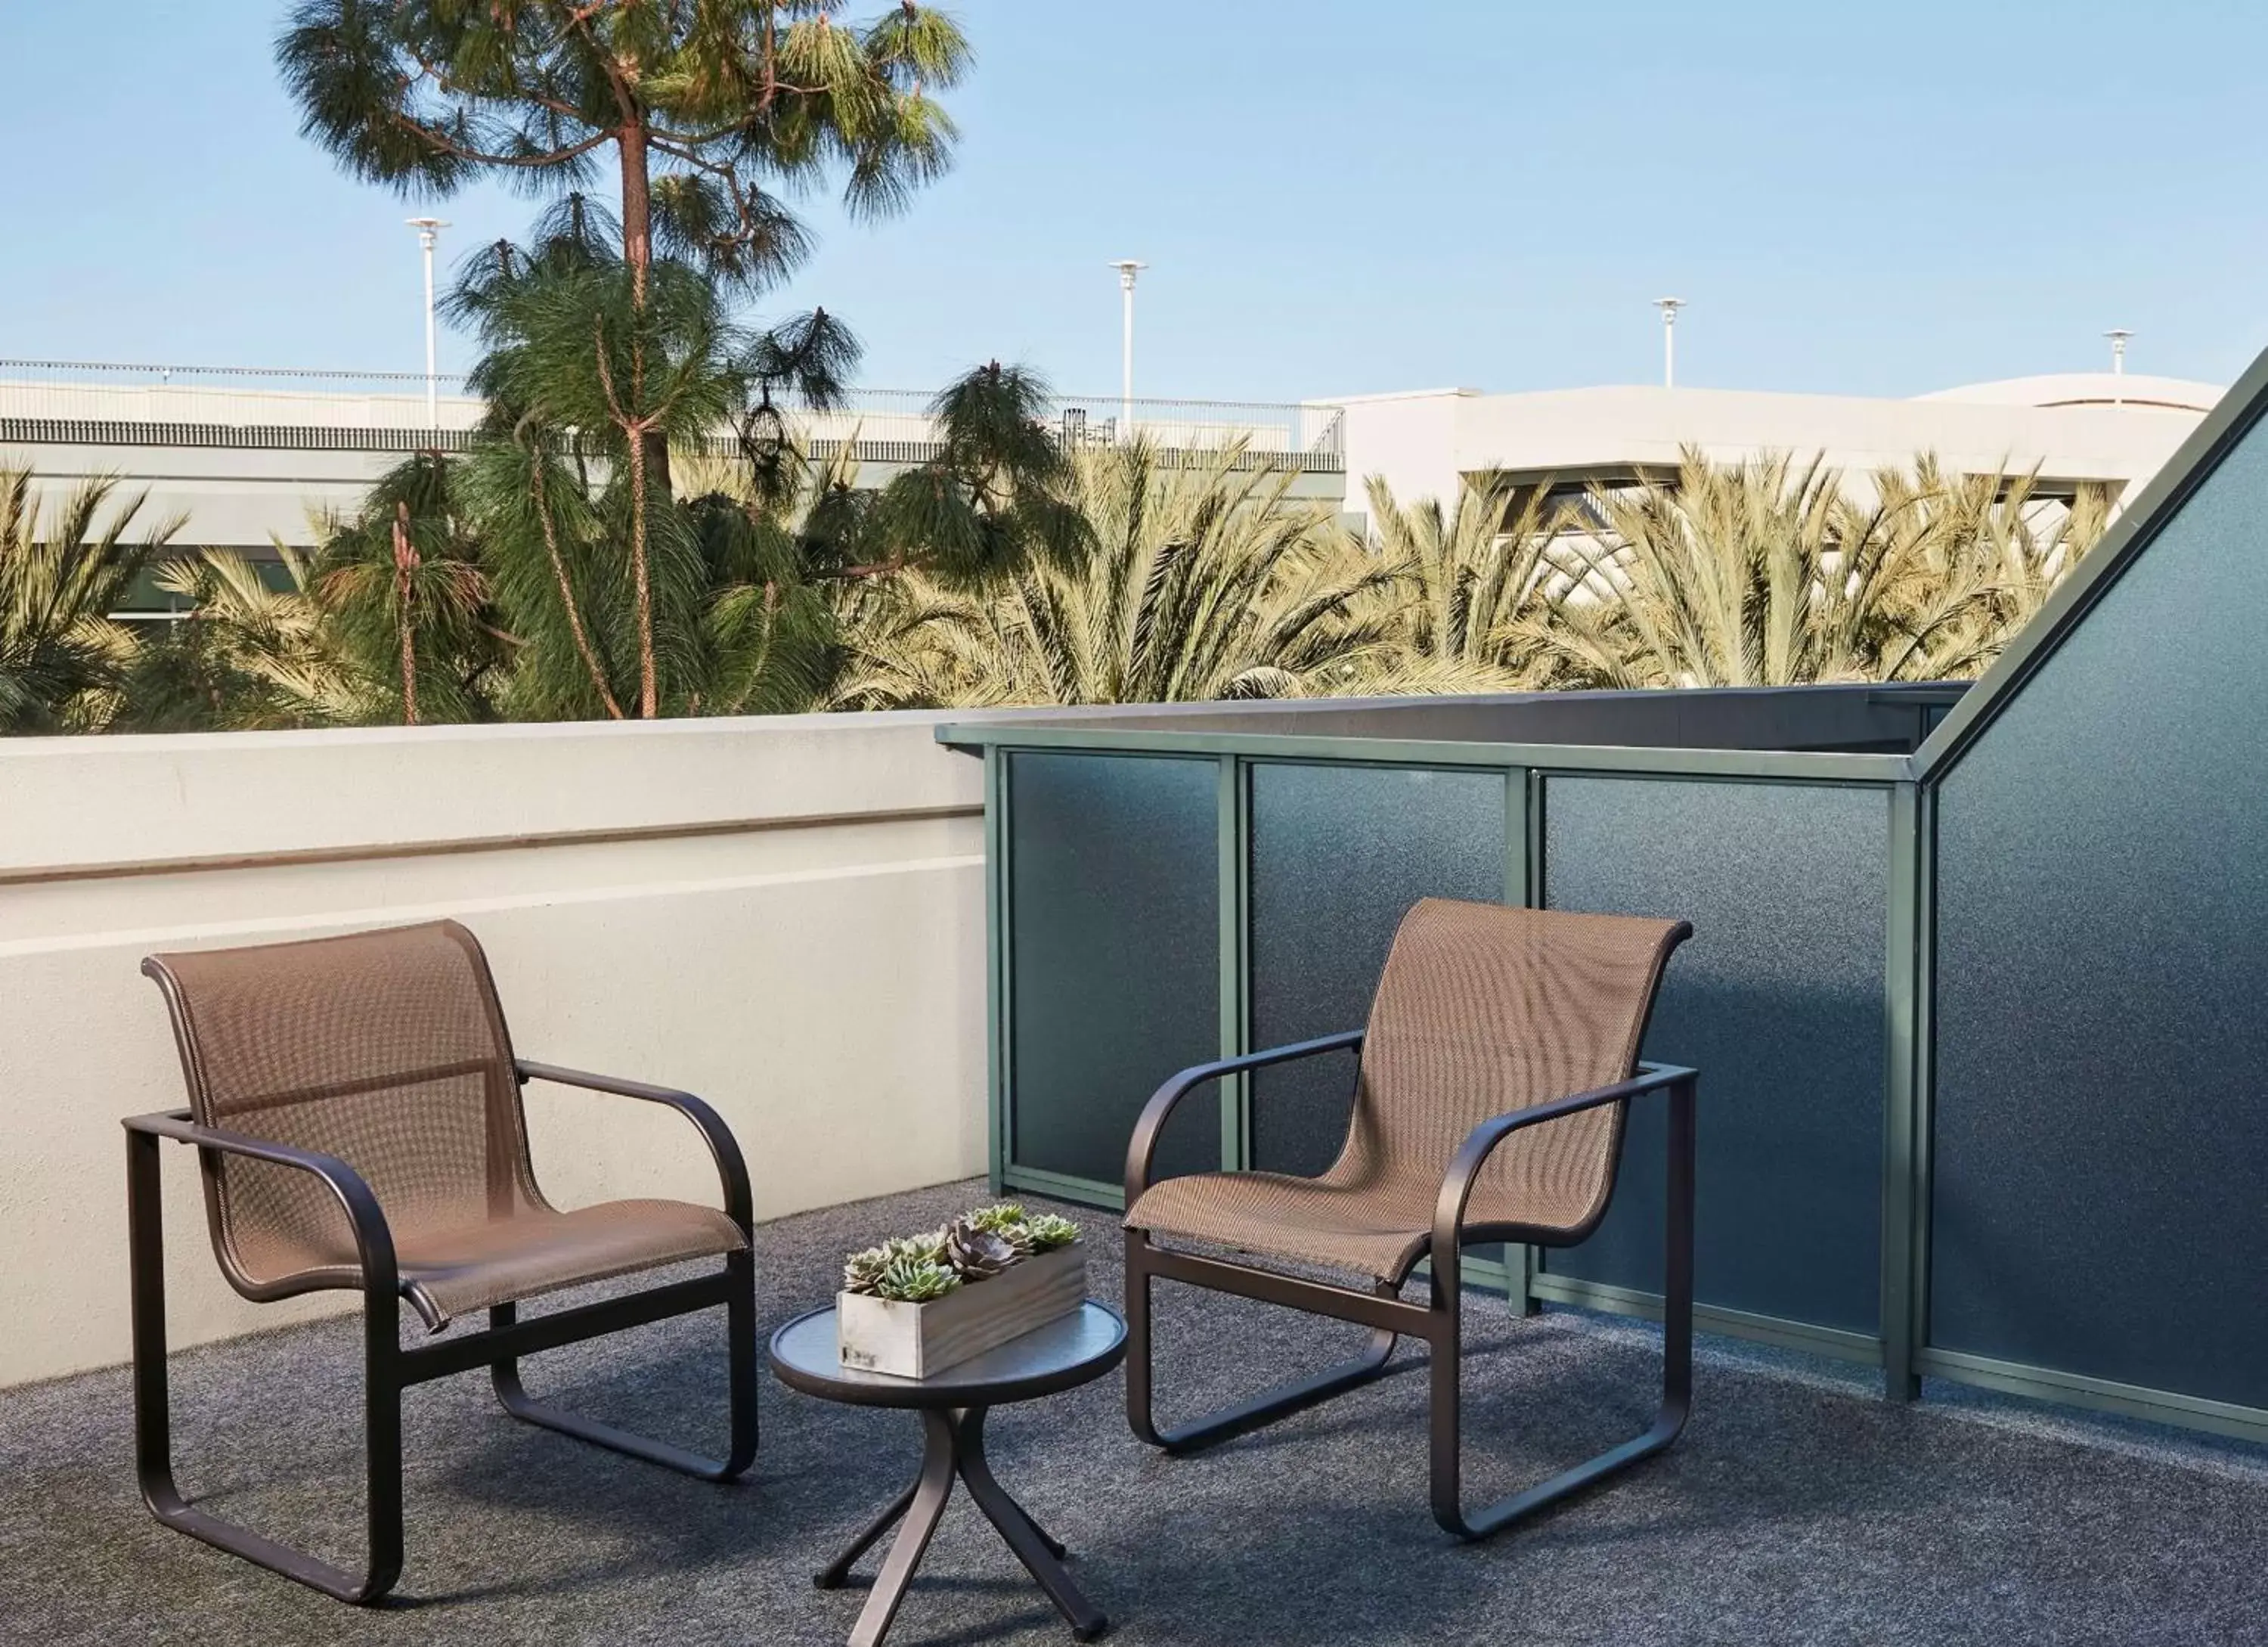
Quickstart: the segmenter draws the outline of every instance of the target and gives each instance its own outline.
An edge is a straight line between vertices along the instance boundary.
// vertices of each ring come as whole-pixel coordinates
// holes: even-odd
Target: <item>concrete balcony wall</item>
[[[934,715],[899,715],[0,742],[0,1385],[115,1363],[129,1355],[122,1116],[186,1102],[165,1010],[137,964],[149,951],[275,941],[448,916],[465,921],[485,944],[521,1055],[681,1086],[711,1099],[736,1131],[751,1166],[760,1218],[970,1176],[985,1165],[984,920],[980,764],[933,742]],[[526,1095],[538,1176],[561,1205],[645,1193],[715,1200],[715,1177],[691,1128],[651,1106],[534,1085]],[[210,1256],[193,1155],[165,1147],[172,1332],[182,1345],[351,1306],[346,1294],[253,1307],[225,1287]]]

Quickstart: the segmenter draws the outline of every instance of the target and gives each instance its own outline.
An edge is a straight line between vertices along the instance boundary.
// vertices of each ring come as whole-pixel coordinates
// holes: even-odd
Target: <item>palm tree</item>
[[[1395,582],[1373,593],[1368,604],[1383,609],[1393,643],[1365,683],[1364,690],[1426,694],[1511,691],[1535,683],[1536,665],[1521,637],[1548,608],[1550,594],[1568,581],[1556,555],[1562,511],[1551,502],[1552,484],[1513,484],[1491,476],[1464,484],[1452,512],[1431,497],[1401,506],[1383,477],[1373,476],[1367,484],[1374,551],[1395,574]]]
[[[111,617],[129,587],[182,525],[179,516],[154,523],[131,544],[124,540],[146,501],[146,492],[118,499],[114,477],[83,480],[57,506],[43,507],[29,469],[0,468],[0,733],[44,733],[101,729],[117,707],[117,694],[134,654],[131,632]]]
[[[1159,702],[1292,696],[1326,690],[1387,645],[1383,617],[1359,615],[1362,601],[1392,583],[1394,573],[1344,536],[1328,506],[1290,501],[1291,474],[1246,465],[1241,445],[1182,462],[1140,440],[1072,457],[1065,506],[1077,510],[1096,548],[1081,564],[1033,558],[984,593],[953,587],[919,572],[855,584],[844,601],[849,667],[834,700],[844,707]]]
[[[1933,455],[1925,454],[1911,473],[1886,469],[1874,477],[1879,492],[1914,492],[1932,543],[1927,576],[1916,581],[1928,605],[1906,616],[1902,639],[1880,661],[1881,678],[1967,678],[1980,673],[2036,613],[2055,588],[2106,530],[2113,507],[2110,489],[2099,483],[2082,484],[2068,499],[2038,496],[2036,474],[1943,476]]]
[[[1516,631],[1557,684],[1602,687],[1781,685],[1817,682],[1945,678],[1970,673],[1997,651],[2101,528],[2107,506],[2098,493],[2048,521],[2028,477],[1979,474],[1949,480],[1926,454],[1911,472],[1884,469],[1855,491],[1816,459],[1798,468],[1784,454],[1721,466],[1687,448],[1674,483],[1648,478],[1630,488],[1591,487],[1587,504],[1596,529],[1562,535],[1560,551],[1576,575],[1555,591],[1541,621],[1521,619]]]
[[[158,572],[158,586],[189,601],[189,611],[139,646],[123,690],[124,707],[114,726],[131,731],[259,730],[362,724],[388,719],[394,707],[392,683],[383,673],[373,678],[357,664],[331,617],[311,595],[312,557],[279,542],[275,547],[289,587],[276,589],[247,557],[229,550],[205,550],[194,558],[170,562]]]

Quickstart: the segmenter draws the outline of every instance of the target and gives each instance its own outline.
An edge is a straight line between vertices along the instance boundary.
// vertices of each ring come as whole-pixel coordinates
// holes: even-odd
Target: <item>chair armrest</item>
[[[515,1070],[521,1082],[541,1081],[661,1104],[680,1112],[700,1131],[714,1162],[725,1203],[724,1209],[746,1235],[753,1236],[753,1195],[745,1161],[733,1133],[714,1109],[703,1099],[681,1090],[526,1060],[515,1060]]]
[[[1359,1049],[1366,1031],[1356,1029],[1303,1042],[1258,1051],[1187,1068],[1169,1078],[1145,1104],[1130,1140],[1124,1181],[1126,1207],[1130,1208],[1150,1185],[1154,1153],[1164,1126],[1179,1103],[1197,1087],[1231,1075],[1333,1051]]]
[[[1477,1125],[1461,1145],[1447,1172],[1436,1201],[1431,1252],[1434,1276],[1454,1278],[1458,1273],[1461,1232],[1467,1207],[1479,1174],[1491,1155],[1506,1140],[1519,1131],[1638,1096],[1674,1088],[1682,1089],[1689,1104],[1698,1072],[1688,1067],[1640,1063],[1639,1075],[1619,1082],[1492,1118]]]
[[[307,1172],[321,1180],[340,1203],[354,1232],[365,1293],[390,1297],[402,1293],[394,1242],[381,1207],[366,1181],[346,1162],[332,1156],[196,1124],[188,1111],[177,1111],[124,1118],[122,1125],[130,1133],[169,1138],[207,1149],[256,1159]],[[427,1306],[413,1295],[411,1300],[423,1313]]]

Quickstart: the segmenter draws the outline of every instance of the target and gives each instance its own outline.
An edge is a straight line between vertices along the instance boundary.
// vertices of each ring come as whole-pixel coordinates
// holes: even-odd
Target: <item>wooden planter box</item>
[[[843,1366],[916,1379],[927,1377],[985,1352],[1080,1308],[1086,1296],[1085,1243],[1074,1244],[1029,1258],[997,1276],[965,1284],[939,1299],[920,1304],[891,1301],[867,1295],[840,1293],[837,1296],[838,1355]]]

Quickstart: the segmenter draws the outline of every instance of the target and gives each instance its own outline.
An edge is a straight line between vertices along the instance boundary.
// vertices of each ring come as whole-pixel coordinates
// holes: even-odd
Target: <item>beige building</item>
[[[2161,466],[2223,392],[2217,385],[2132,374],[2076,373],[1980,383],[1905,400],[1683,388],[1606,387],[1502,395],[1458,388],[1343,398],[1349,508],[1364,509],[1363,482],[1382,476],[1400,500],[1454,497],[1462,477],[1495,471],[1531,481],[1551,477],[1569,486],[1669,473],[1688,444],[1725,462],[1785,452],[1856,475],[1886,466],[1905,467],[1926,451],[1955,472],[2036,472],[2050,495],[2081,482],[2108,482],[2126,496]]]
[[[374,479],[418,449],[461,450],[486,409],[453,378],[436,379],[430,401],[423,375],[129,366],[0,359],[0,466],[30,467],[44,483],[64,484],[106,474],[147,495],[148,519],[183,518],[178,543],[265,550],[274,541],[304,548],[315,543],[321,516],[352,514]],[[1076,445],[1114,442],[1130,416],[1133,431],[1169,454],[1200,454],[1241,441],[1255,462],[1292,469],[1293,496],[1337,501],[1345,491],[1335,405],[1194,402],[1058,395],[1051,416],[1064,441]],[[875,486],[941,450],[926,391],[858,390],[843,410],[799,418],[800,436],[816,458],[850,448],[862,485]],[[719,432],[714,447],[720,456],[736,449],[728,432]]]

